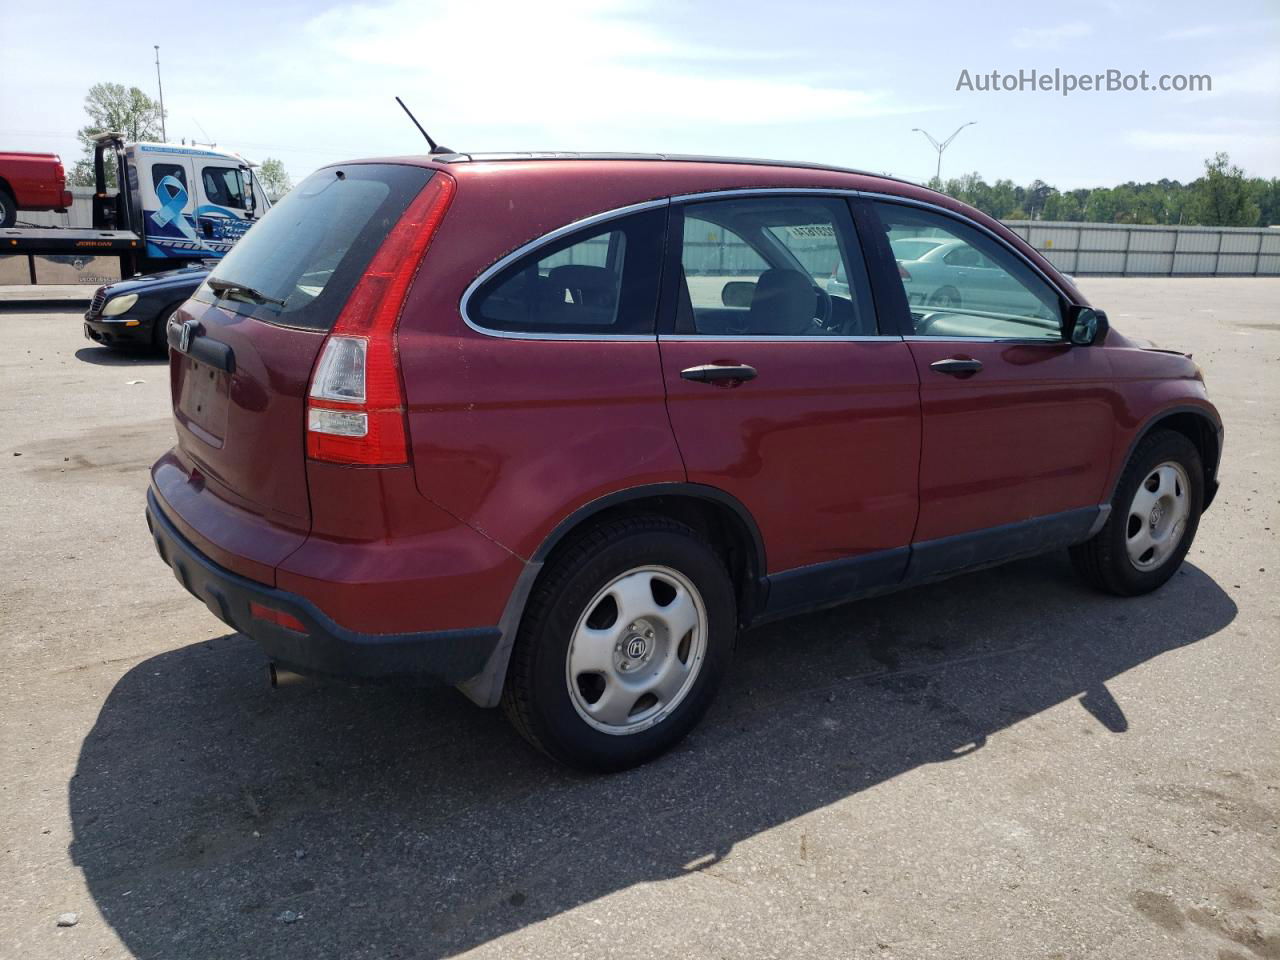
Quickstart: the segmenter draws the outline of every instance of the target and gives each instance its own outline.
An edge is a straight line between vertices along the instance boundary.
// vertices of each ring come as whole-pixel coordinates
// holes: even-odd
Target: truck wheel
[[[638,765],[666,751],[688,733],[708,708],[729,665],[737,629],[735,592],[721,557],[689,527],[660,516],[625,518],[597,526],[558,554],[543,572],[530,600],[514,647],[503,694],[503,708],[521,735],[552,758],[587,771],[616,771]]]
[[[1099,590],[1123,596],[1141,595],[1156,589],[1167,581],[1183,562],[1197,531],[1204,491],[1202,462],[1197,448],[1185,435],[1161,429],[1140,442],[1121,477],[1112,500],[1112,509],[1106,524],[1091,540],[1070,549],[1073,565],[1085,581]]]
[[[16,221],[17,207],[13,197],[4,189],[0,189],[0,228],[9,227],[13,226]]]

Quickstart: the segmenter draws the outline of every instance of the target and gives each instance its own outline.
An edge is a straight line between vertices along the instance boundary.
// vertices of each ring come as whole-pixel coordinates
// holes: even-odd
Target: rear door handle
[[[931,369],[937,372],[957,376],[975,373],[983,370],[983,364],[979,360],[971,358],[946,358],[935,361],[930,364]]]
[[[755,378],[758,372],[754,367],[747,365],[729,365],[705,364],[687,368],[681,371],[681,378],[691,381],[700,382],[735,381],[744,382]]]

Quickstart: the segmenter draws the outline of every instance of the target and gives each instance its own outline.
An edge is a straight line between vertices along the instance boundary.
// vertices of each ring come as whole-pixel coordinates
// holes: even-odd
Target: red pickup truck
[[[0,152],[0,227],[8,227],[15,224],[17,210],[54,210],[62,213],[72,203],[72,194],[66,188],[65,170],[58,155],[45,153]]]

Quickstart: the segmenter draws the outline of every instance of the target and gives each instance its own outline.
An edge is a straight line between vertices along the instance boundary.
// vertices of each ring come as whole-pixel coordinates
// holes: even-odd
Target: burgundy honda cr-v
[[[1142,348],[1118,334],[1061,273],[999,223],[945,196],[889,178],[813,166],[669,157],[445,154],[328,166],[303,181],[236,246],[170,323],[172,397],[179,443],[155,464],[146,514],[158,549],[183,584],[225,622],[257,640],[278,669],[364,681],[454,684],[484,707],[502,702],[523,734],[553,757],[591,769],[618,769],[655,756],[694,726],[726,673],[737,631],[750,624],[1065,546],[1088,582],[1119,595],[1154,590],[1179,567],[1214,492],[1223,432],[1196,365],[1182,354]]]

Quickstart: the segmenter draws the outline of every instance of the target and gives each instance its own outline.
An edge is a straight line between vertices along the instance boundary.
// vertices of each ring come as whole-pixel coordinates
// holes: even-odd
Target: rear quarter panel
[[[489,265],[522,244],[593,213],[626,205],[645,197],[619,197],[612,179],[584,177],[574,191],[542,189],[537,177],[510,178],[507,166],[500,186],[475,175],[461,179],[453,204],[430,248],[408,298],[397,336],[407,397],[411,450],[420,493],[521,556],[528,558],[559,521],[580,506],[615,490],[642,484],[685,480],[684,468],[667,418],[656,337],[640,341],[515,339],[482,334],[465,325],[459,308],[464,289]]]

